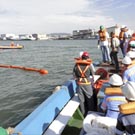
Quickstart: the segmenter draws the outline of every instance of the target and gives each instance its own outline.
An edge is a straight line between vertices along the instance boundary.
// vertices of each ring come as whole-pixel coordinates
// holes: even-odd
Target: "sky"
[[[57,33],[72,33],[74,29],[75,30],[93,29],[98,30],[100,25],[104,25],[106,27],[110,27],[116,25],[116,24],[121,25],[125,25],[129,28],[135,30],[135,0],[1,0],[0,3],[0,34],[8,33],[21,34],[27,33],[28,34],[38,33],[42,34]]]

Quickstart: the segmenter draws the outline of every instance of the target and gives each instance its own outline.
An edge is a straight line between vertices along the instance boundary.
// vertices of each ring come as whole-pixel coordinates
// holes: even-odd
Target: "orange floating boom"
[[[40,69],[27,67],[21,66],[9,65],[5,65],[1,64],[0,67],[3,68],[9,68],[20,69],[28,71],[32,71],[39,72],[41,74],[48,74],[48,71],[44,69]]]

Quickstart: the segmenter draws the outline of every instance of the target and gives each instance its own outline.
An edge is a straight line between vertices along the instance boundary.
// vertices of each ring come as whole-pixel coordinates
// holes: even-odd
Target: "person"
[[[132,61],[132,65],[135,65],[135,53],[132,49],[130,52],[129,50],[126,54],[126,56],[130,57],[131,61]]]
[[[135,83],[135,65],[131,63],[133,62],[132,61],[130,57],[126,56],[125,56],[122,61],[122,63],[124,66],[122,73],[123,82],[126,83],[128,81],[134,81]]]
[[[9,135],[14,133],[14,128],[9,127],[6,129],[2,127],[0,127],[0,135]]]
[[[15,46],[14,42],[11,42],[10,46],[13,46],[11,47]]]
[[[130,114],[130,110],[129,108],[128,111],[129,113],[125,114],[120,111],[120,113],[117,120],[116,129],[116,135],[124,135],[122,134],[126,133],[126,135],[134,135],[135,133],[135,112],[131,112]],[[126,104],[130,107],[127,108],[131,107],[129,105],[130,103],[134,103],[135,101],[135,82],[130,81],[129,80],[126,84],[121,87],[123,95],[125,96],[128,103]],[[124,103],[123,105],[125,105]]]
[[[112,49],[110,55],[112,63],[112,65],[115,65],[115,69],[117,74],[119,71],[119,67],[118,56],[117,56],[119,49],[118,51],[120,43],[120,42],[118,38],[116,36],[114,32],[111,32],[111,47]]]
[[[128,32],[127,34],[128,29],[127,26],[123,25],[122,24],[121,30],[119,34],[120,46],[123,57],[125,57],[126,53],[127,46],[128,42]]]
[[[112,62],[111,61],[109,47],[109,34],[106,30],[102,24],[100,27],[100,30],[98,32],[99,35],[98,40],[98,47],[99,45],[101,50],[102,56],[102,60],[105,64],[107,62],[108,63]]]
[[[88,111],[94,111],[96,109],[94,103],[93,88],[92,88],[90,76],[94,76],[93,75],[91,71],[90,65],[92,62],[91,58],[90,60],[89,57],[89,53],[87,52],[83,52],[82,56],[81,57],[76,59],[76,63],[73,69],[73,75],[78,85],[78,94],[80,102],[80,108],[83,115],[86,116]]]
[[[101,105],[101,109],[105,112],[106,112],[106,116],[109,117],[117,119],[119,113],[119,109],[118,107],[119,105],[124,103],[126,102],[125,98],[122,94],[120,87],[123,83],[122,79],[119,75],[115,74],[114,74],[110,77],[109,81],[110,87],[107,87],[105,90],[105,96]]]
[[[135,51],[135,33],[133,33],[128,43],[127,49],[127,53],[129,51]]]

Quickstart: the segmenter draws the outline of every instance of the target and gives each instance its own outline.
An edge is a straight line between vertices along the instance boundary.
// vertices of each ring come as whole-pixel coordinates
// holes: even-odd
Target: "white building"
[[[118,37],[121,29],[121,25],[117,25],[117,23],[115,26],[109,27],[108,26],[107,30],[109,34],[112,32],[114,32]],[[128,32],[127,30],[129,37],[133,34],[134,30],[132,30],[128,28]]]
[[[48,40],[50,38],[45,34],[38,34],[38,37],[37,35],[38,40]]]

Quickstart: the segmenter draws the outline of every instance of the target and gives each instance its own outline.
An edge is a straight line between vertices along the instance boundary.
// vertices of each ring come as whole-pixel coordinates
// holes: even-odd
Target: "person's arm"
[[[104,113],[105,111],[106,113],[107,108],[106,97],[107,96],[105,96],[102,103],[100,107]]]
[[[95,71],[96,71],[94,66],[92,62],[90,66],[90,67],[92,75],[93,77],[95,73]]]

